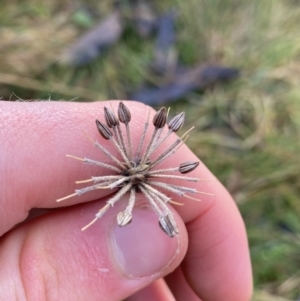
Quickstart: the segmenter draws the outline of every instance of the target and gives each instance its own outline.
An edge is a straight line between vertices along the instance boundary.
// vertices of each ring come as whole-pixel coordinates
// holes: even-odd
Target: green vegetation
[[[208,61],[239,68],[242,72],[240,79],[229,84],[216,86],[202,94],[192,92],[183,100],[172,105],[173,111],[185,110],[187,114],[186,128],[194,124],[196,129],[188,143],[191,148],[225,185],[233,195],[243,215],[248,231],[254,274],[255,292],[254,301],[282,300],[296,300],[300,295],[300,93],[300,2],[289,0],[198,0],[174,1],[166,0],[162,5],[158,0],[156,8],[162,12],[173,6],[180,12],[177,23],[177,47],[180,59],[190,66]],[[87,67],[75,69],[55,64],[63,50],[78,36],[110,11],[110,1],[77,1],[88,5],[96,12],[93,16],[77,10],[72,1],[45,1],[29,0],[25,2],[20,0],[1,4],[0,17],[0,95],[7,100],[13,92],[23,99],[52,99],[72,99],[78,96],[78,101],[111,99],[115,98],[124,99],[127,91],[137,89],[145,78],[155,82],[148,74],[146,66],[151,62],[155,43],[153,37],[143,41],[129,28],[122,39],[101,57]],[[12,99],[18,98],[13,94]]]

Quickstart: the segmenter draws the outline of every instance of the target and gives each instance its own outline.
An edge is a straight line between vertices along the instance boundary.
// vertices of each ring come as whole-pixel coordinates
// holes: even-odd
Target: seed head
[[[172,180],[176,180],[198,182],[199,178],[188,177],[181,175],[193,171],[199,164],[199,162],[186,162],[179,165],[163,169],[155,168],[169,157],[173,155],[184,142],[180,137],[171,144],[166,144],[165,149],[158,153],[158,147],[165,142],[172,132],[177,132],[182,126],[184,122],[184,113],[181,113],[174,117],[168,124],[169,131],[164,131],[167,119],[167,113],[164,107],[159,110],[154,116],[153,121],[154,131],[148,143],[144,143],[148,126],[148,120],[144,125],[144,129],[137,147],[132,144],[130,136],[130,128],[129,123],[131,119],[131,114],[128,108],[124,103],[120,102],[118,109],[118,119],[111,109],[104,108],[104,114],[107,125],[96,119],[96,125],[99,132],[103,138],[112,142],[119,156],[112,155],[101,143],[95,142],[95,145],[112,163],[105,163],[86,158],[83,159],[68,155],[71,157],[82,161],[87,164],[95,165],[113,171],[113,175],[99,176],[94,176],[90,179],[76,182],[77,183],[92,183],[88,186],[80,189],[76,189],[74,193],[56,201],[60,201],[98,189],[116,189],[116,191],[107,202],[107,204],[97,212],[95,218],[86,226],[81,229],[84,230],[90,226],[105,214],[105,212],[117,202],[125,195],[129,195],[127,207],[117,215],[117,222],[119,226],[125,226],[134,218],[132,213],[136,200],[137,193],[142,193],[158,216],[158,223],[164,232],[171,237],[178,233],[178,229],[173,214],[167,203],[180,204],[171,200],[171,198],[159,190],[174,193],[179,196],[184,196],[191,199],[190,193],[199,193],[208,194],[192,188],[169,183]],[[168,178],[168,184],[163,180]],[[110,128],[112,127],[115,137],[110,129]],[[122,127],[120,122],[124,124]],[[173,174],[177,172],[181,174]]]

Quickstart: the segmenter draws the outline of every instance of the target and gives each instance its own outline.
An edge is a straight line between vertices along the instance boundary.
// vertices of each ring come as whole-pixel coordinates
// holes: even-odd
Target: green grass
[[[290,0],[226,0],[201,0],[169,1],[160,4],[158,0],[155,7],[162,12],[171,7],[176,7],[180,13],[177,23],[177,48],[180,59],[187,64],[193,65],[199,62],[211,61],[238,68],[243,72],[240,79],[228,85],[221,85],[207,91],[203,95],[191,92],[185,99],[173,105],[173,111],[184,109],[187,113],[187,127],[193,124],[197,128],[188,143],[191,148],[217,176],[234,196],[246,223],[249,239],[254,272],[255,292],[253,299],[257,301],[278,300],[296,300],[300,295],[300,175],[299,139],[300,135],[300,36],[299,32],[300,2]],[[154,44],[153,38],[141,41],[132,30],[128,29],[123,39],[106,54],[90,66],[76,70],[54,64],[66,46],[87,27],[109,12],[109,1],[87,1],[99,14],[90,19],[71,10],[68,1],[53,1],[49,4],[31,0],[17,4],[2,4],[0,15],[1,56],[0,61],[0,95],[8,99],[13,91],[21,98],[38,99],[57,99],[100,100],[112,98],[124,98],[128,90],[134,90],[146,79],[153,80],[147,72],[146,65],[151,62]]]

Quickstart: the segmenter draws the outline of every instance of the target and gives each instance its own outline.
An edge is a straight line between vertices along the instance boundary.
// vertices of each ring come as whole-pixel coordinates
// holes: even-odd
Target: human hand
[[[214,193],[214,197],[202,195],[200,202],[174,196],[175,201],[184,202],[184,206],[173,209],[180,233],[171,239],[158,226],[158,220],[151,208],[137,206],[134,210],[132,223],[122,228],[116,225],[115,216],[127,202],[128,196],[124,197],[90,228],[83,232],[79,230],[90,221],[108,198],[110,192],[106,190],[93,192],[58,203],[54,200],[74,192],[75,181],[89,178],[105,171],[94,166],[88,166],[67,158],[68,154],[100,160],[104,157],[86,138],[85,133],[109,148],[109,142],[99,136],[94,123],[95,118],[103,119],[104,102],[90,103],[43,102],[0,102],[0,206],[0,300],[90,300],[145,300],[167,301],[171,300],[208,301],[220,300],[241,301],[249,300],[252,291],[251,268],[244,224],[234,202],[223,186],[217,180],[189,184],[198,190]],[[147,113],[147,108],[141,103],[127,102],[133,117],[131,124],[132,139],[138,141]],[[174,155],[163,162],[162,166],[169,167],[187,161],[197,161],[196,156],[184,145]],[[192,175],[201,178],[214,179],[213,174],[201,163]],[[31,208],[51,208],[50,212],[34,219],[26,219]]]

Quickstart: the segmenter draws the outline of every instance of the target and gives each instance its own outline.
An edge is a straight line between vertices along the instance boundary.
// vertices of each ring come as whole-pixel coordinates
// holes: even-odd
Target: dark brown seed
[[[154,115],[153,121],[153,125],[157,128],[162,128],[164,127],[166,123],[167,115],[166,109],[167,108],[163,107]]]
[[[119,104],[118,111],[118,115],[120,122],[127,124],[130,122],[131,118],[131,114],[127,106],[125,106],[121,101]]]
[[[177,132],[182,126],[184,123],[185,114],[186,113],[182,112],[171,119],[168,124],[169,129],[173,131],[173,132]]]
[[[199,164],[199,162],[187,162],[180,164],[179,168],[179,172],[183,174],[189,173],[190,172],[194,170]]]
[[[104,106],[105,119],[108,126],[108,127],[113,128],[119,124],[119,121],[111,110],[105,107]]]
[[[113,135],[109,128],[106,125],[102,123],[98,120],[96,120],[96,125],[99,132],[104,139],[109,140]]]

